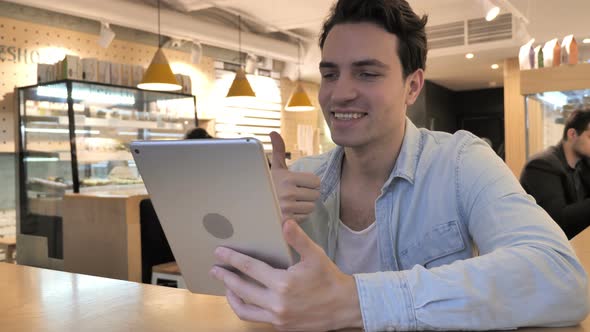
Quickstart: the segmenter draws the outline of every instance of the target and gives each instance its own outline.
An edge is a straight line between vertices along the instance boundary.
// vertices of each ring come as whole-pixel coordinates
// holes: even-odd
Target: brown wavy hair
[[[329,15],[324,22],[319,39],[319,45],[322,50],[328,34],[335,25],[347,23],[373,23],[381,27],[388,32],[396,35],[399,41],[398,54],[403,70],[404,79],[419,68],[425,69],[427,54],[427,40],[425,28],[428,19],[427,15],[420,17],[414,12],[406,0],[339,0],[333,6]]]

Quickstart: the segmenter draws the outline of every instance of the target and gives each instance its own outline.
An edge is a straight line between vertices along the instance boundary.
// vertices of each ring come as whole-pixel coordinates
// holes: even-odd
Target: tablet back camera
[[[207,232],[213,236],[219,239],[228,239],[233,235],[234,231],[233,227],[230,221],[225,217],[219,214],[215,213],[210,213],[205,215],[203,219],[203,225]]]

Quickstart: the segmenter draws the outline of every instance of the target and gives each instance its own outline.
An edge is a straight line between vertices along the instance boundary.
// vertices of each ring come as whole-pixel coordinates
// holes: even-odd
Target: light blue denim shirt
[[[402,147],[393,170],[375,203],[379,253],[382,272],[355,275],[364,326],[366,331],[395,330],[473,330],[508,329],[524,326],[551,326],[574,325],[588,314],[587,276],[561,229],[523,190],[515,177],[501,159],[482,141],[465,130],[452,134],[418,129],[408,118]],[[325,154],[301,159],[292,166],[291,170],[316,173],[321,179],[321,196],[314,211],[302,225],[307,234],[322,247],[333,261],[339,220],[325,207],[335,196],[339,184],[344,150],[339,147]]]

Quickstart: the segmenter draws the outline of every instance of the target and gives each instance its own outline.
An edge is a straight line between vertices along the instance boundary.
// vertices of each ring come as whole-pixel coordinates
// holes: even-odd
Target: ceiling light
[[[472,53],[468,53],[464,56],[468,59],[472,59],[474,58],[474,54]]]
[[[198,41],[193,41],[192,45],[191,46],[191,62],[196,65],[200,64],[201,59],[203,50],[202,49],[202,44]]]
[[[239,97],[256,97],[256,96],[245,74],[243,66],[241,47],[241,17],[242,16],[238,15],[238,26],[239,48],[239,54],[240,66],[236,73],[235,77],[227,93],[226,98]]]
[[[487,21],[491,21],[495,19],[498,15],[500,12],[500,7],[496,5],[493,1],[494,0],[481,0],[482,5],[484,9],[486,22]]]
[[[254,74],[258,65],[258,58],[257,56],[253,54],[247,53],[246,58],[244,62],[244,71],[248,74]]]
[[[286,111],[310,111],[315,109],[309,97],[305,91],[302,84],[300,77],[300,70],[301,56],[300,52],[301,48],[301,41],[299,41],[298,46],[298,79],[296,87],[289,99],[287,104],[285,108]]]
[[[46,162],[55,161],[59,161],[59,158],[57,157],[25,157],[24,160],[26,162]]]
[[[590,38],[585,38],[584,40],[583,38],[583,43],[586,44],[590,44]]]
[[[236,72],[236,74],[225,98],[238,97],[256,97],[256,96],[246,76],[244,69],[240,67]]]
[[[497,64],[492,64],[491,67],[491,69],[495,70],[499,68],[499,65]]]
[[[299,81],[285,108],[286,111],[309,111],[314,110],[314,106],[313,106],[309,97],[305,91],[300,81]]]
[[[486,21],[491,21],[495,19],[498,15],[500,12],[500,8],[496,6],[495,6],[488,11],[487,12],[486,17]]]
[[[157,4],[158,6],[158,48],[149,66],[144,74],[142,81],[137,86],[138,88],[146,90],[167,91],[174,91],[179,90],[183,87],[178,82],[172,71],[168,62],[163,52],[160,31],[160,1],[158,0]]]
[[[101,24],[99,38],[97,41],[98,45],[102,47],[103,48],[108,48],[112,41],[114,40],[115,36],[115,32],[110,28],[109,23],[101,22]]]

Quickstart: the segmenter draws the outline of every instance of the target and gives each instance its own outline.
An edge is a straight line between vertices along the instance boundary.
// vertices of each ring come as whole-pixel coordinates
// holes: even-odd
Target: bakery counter
[[[148,197],[144,189],[134,189],[125,191],[99,191],[77,194],[70,193],[65,195],[63,201],[63,229],[64,271],[141,282],[141,255],[140,216],[139,205],[142,200]]]
[[[61,217],[63,208],[63,200],[59,197],[37,197],[33,198],[29,198],[29,204],[28,208],[30,213],[37,215],[46,216],[52,216]]]

